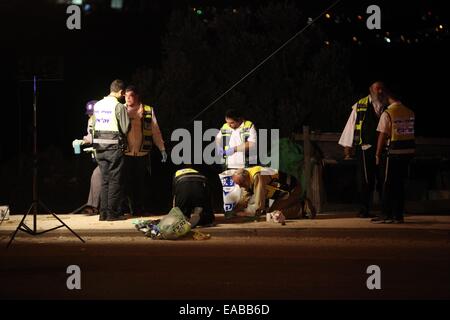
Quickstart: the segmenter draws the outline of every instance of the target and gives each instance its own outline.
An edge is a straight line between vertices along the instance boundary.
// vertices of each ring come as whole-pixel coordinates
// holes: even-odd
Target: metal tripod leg
[[[74,231],[57,216],[56,214],[49,210],[47,206],[40,201],[33,201],[33,202],[28,211],[23,217],[21,221],[16,229],[7,245],[8,249],[14,239],[16,235],[19,230],[23,231],[31,235],[37,235],[45,233],[62,227],[66,227],[69,231],[84,243],[86,242]],[[37,213],[38,205],[40,205],[49,213],[59,221],[62,224],[53,228],[38,232],[37,231],[37,221],[36,217]],[[34,207],[34,211],[33,230],[23,222],[27,216]]]
[[[84,243],[86,242],[74,231],[66,224],[54,213],[49,210],[42,202],[39,202],[42,207],[59,221],[59,222],[63,225],[59,227],[65,226],[73,235],[74,235],[78,238]]]
[[[27,216],[31,211],[34,207],[35,206],[35,202],[33,202],[27,212],[23,217],[21,221],[11,237],[10,240],[7,245],[7,247],[8,249],[10,245],[14,239],[17,233],[21,227],[23,225],[24,225],[29,229],[24,223],[24,221]]]

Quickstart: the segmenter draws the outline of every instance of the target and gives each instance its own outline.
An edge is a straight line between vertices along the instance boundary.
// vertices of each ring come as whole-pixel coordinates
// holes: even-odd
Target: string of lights
[[[324,46],[330,46],[336,41],[348,43],[358,46],[369,45],[404,46],[433,42],[445,41],[449,40],[449,30],[448,25],[441,17],[430,10],[427,10],[417,15],[401,30],[389,30],[386,27],[381,30],[368,30],[366,24],[366,20],[368,16],[365,12],[361,12],[352,14],[332,12],[328,12],[315,24],[320,24],[326,33],[328,38],[324,42]],[[191,7],[192,13],[198,16],[204,23],[208,24],[212,22],[219,13],[226,14],[254,14],[250,8],[225,8],[221,10],[215,7]],[[307,18],[308,23],[312,18]]]

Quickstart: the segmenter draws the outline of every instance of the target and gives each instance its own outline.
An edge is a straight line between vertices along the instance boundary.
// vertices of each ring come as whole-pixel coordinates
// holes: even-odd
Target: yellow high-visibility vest
[[[403,105],[399,103],[394,103],[388,107],[385,112],[389,115],[391,122],[391,132],[388,149],[388,154],[394,155],[409,154],[415,154],[415,138],[414,131],[415,115],[413,111]]]
[[[280,172],[277,170],[260,166],[253,166],[255,167],[246,168],[249,174],[250,178],[250,182],[253,187],[256,174],[268,175],[271,179],[270,183],[265,186],[266,196],[267,199],[278,199],[288,195],[291,190],[290,185],[290,181],[288,182],[292,177],[287,177],[287,175],[285,179],[280,179]],[[287,181],[280,181],[285,180]]]
[[[377,137],[376,129],[378,122],[379,118],[376,113],[371,103],[368,95],[357,102],[355,111],[356,113],[356,119],[355,124],[353,144],[357,146],[365,144],[370,144],[375,145]]]
[[[144,105],[143,108],[142,128],[143,140],[140,151],[150,151],[152,146],[153,141],[152,134],[152,115],[153,109],[152,107],[148,105]]]
[[[175,175],[175,179],[176,178],[182,175],[190,173],[198,174],[199,172],[197,170],[190,168],[184,168],[186,169],[181,169],[176,171]]]
[[[173,179],[173,186],[174,188],[176,184],[181,181],[196,181],[201,182],[205,184],[207,180],[205,176],[200,173],[196,170],[191,168],[184,168],[186,169],[181,169],[176,171]]]
[[[222,145],[224,146],[224,150],[226,150],[230,147],[229,144],[230,139],[232,132],[233,134],[233,129],[227,124],[229,123],[224,123],[220,130],[222,135]],[[243,143],[247,142],[249,137],[250,137],[250,131],[253,126],[252,122],[248,120],[245,120],[242,128],[240,128],[240,134],[242,143]],[[245,166],[248,166],[249,162],[248,153],[247,151],[245,154]],[[227,163],[227,156],[224,155],[225,160]]]
[[[150,152],[153,144],[152,131],[152,121],[153,109],[151,106],[147,105],[143,105],[143,116],[141,120],[142,136],[142,143],[139,150],[141,152]],[[125,152],[126,153],[130,152],[130,150],[128,146]]]

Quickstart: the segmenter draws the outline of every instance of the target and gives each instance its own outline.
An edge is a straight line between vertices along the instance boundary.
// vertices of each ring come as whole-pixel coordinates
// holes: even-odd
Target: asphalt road
[[[5,239],[1,240],[0,257],[0,299],[222,299],[450,299],[450,240],[448,230],[366,230],[351,232],[344,230],[308,230],[308,231],[298,235],[278,236],[218,236],[206,241],[181,240],[177,241],[154,241],[138,235],[96,236],[86,236],[88,243],[82,244],[68,234],[29,239],[27,235],[17,239],[9,249],[4,249]],[[76,265],[80,267],[81,290],[68,290],[66,283],[69,276],[66,272],[69,265]],[[370,265],[380,266],[381,289],[369,290],[366,284],[369,275],[365,272]]]

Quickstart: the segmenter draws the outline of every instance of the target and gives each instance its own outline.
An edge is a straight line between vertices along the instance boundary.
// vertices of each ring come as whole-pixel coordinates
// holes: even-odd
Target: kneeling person
[[[177,171],[173,179],[173,206],[178,207],[189,220],[192,228],[198,225],[206,225],[210,224],[214,221],[214,217],[210,200],[211,199],[207,183],[207,178],[194,169],[186,168]]]
[[[258,166],[237,170],[232,177],[234,182],[254,196],[254,203],[249,206],[247,210],[253,213],[257,216],[273,211],[277,210],[281,211],[286,218],[291,219],[306,217],[311,218],[315,218],[315,211],[309,200],[302,201],[302,190],[301,186],[295,177],[271,168],[266,168]],[[275,200],[269,209],[267,204],[269,199]]]

